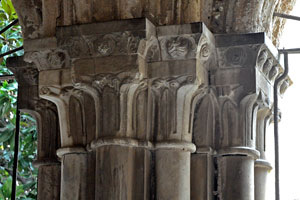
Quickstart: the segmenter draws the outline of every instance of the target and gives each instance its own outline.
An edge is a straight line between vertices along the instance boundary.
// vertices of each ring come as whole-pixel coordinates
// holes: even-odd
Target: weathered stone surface
[[[274,12],[286,13],[290,12],[296,0],[261,0],[252,2],[244,0],[232,1],[210,0],[196,0],[192,1],[184,0],[170,0],[166,1],[160,0],[111,0],[99,0],[95,1],[89,0],[76,1],[62,0],[48,1],[50,0],[28,1],[18,1],[13,1],[19,15],[25,38],[51,37],[55,35],[55,30],[56,26],[68,26],[73,25],[124,19],[132,19],[136,18],[147,17],[159,25],[183,24],[203,21],[210,29],[213,33],[236,33],[259,32],[266,32],[277,46],[279,43],[279,38],[286,20],[272,16]]]
[[[223,156],[218,159],[218,197],[225,200],[229,199],[233,199],[254,200],[254,159],[248,156],[239,156],[241,155],[233,156],[229,155],[225,157]]]
[[[62,160],[61,193],[60,199],[70,200],[77,199],[95,199],[95,191],[93,187],[92,187],[95,183],[95,168],[94,157],[93,153],[81,153],[74,152],[70,153],[64,154]]]
[[[18,103],[19,109],[23,112],[29,113],[31,115],[36,119],[38,135],[38,142],[37,157],[33,164],[38,168],[38,199],[55,200],[60,199],[60,172],[61,168],[59,160],[56,155],[56,151],[60,146],[60,133],[58,119],[57,108],[52,102],[41,99],[38,93],[38,78],[39,74],[38,70],[34,64],[27,63],[23,61],[24,57],[15,57],[7,59],[7,65],[11,71],[13,71],[18,82]]]
[[[197,151],[197,153],[191,155],[191,161],[191,197],[190,199],[196,200],[209,199],[209,200],[213,199],[215,189],[214,186],[214,181],[215,172],[214,163],[213,152],[207,151],[209,152],[203,152]]]
[[[158,26],[146,19],[122,20],[108,22],[79,25],[94,20],[93,12],[90,12],[90,5],[96,1],[86,1],[78,2],[61,1],[66,17],[63,21],[73,26],[63,26],[56,29],[56,38],[34,39],[25,41],[25,60],[37,65],[38,80],[35,73],[25,71],[29,76],[21,80],[27,81],[36,76],[32,84],[38,96],[57,108],[43,114],[47,124],[57,127],[57,121],[47,122],[48,118],[57,119],[57,111],[60,131],[60,145],[52,146],[49,150],[53,155],[54,149],[62,161],[61,189],[61,199],[190,199],[225,199],[253,200],[255,196],[264,199],[264,190],[254,190],[254,186],[264,188],[268,164],[265,155],[265,128],[272,115],[274,81],[284,71],[276,59],[278,52],[263,33],[239,34],[214,34],[202,23]],[[259,21],[251,27],[245,27],[248,14],[243,11],[265,6],[256,2],[248,3],[251,7],[245,8],[245,1],[238,1],[236,7],[225,23],[229,23],[229,32],[239,32],[256,30],[260,25]],[[140,1],[128,5],[125,0],[109,8],[113,3],[104,4],[109,10],[103,9],[109,20],[122,18],[123,13],[115,10],[123,6],[130,8]],[[219,5],[219,13],[222,6],[232,6],[231,2],[215,2],[200,5],[207,6]],[[81,20],[76,21],[66,12],[82,7],[82,12],[75,13]],[[288,78],[280,83],[280,93],[284,93],[286,88],[293,82]],[[161,2],[160,6],[170,8],[175,5],[171,2]],[[182,18],[177,15],[173,21],[159,23],[175,24]],[[236,15],[243,15],[240,20],[229,22]],[[173,12],[166,13],[166,20],[172,18]],[[195,4],[186,4],[186,9],[193,9]],[[114,9],[118,16],[110,15],[110,9]],[[54,140],[56,136],[50,135],[46,140]],[[54,133],[58,128],[47,132]],[[179,7],[187,2],[178,3]],[[101,6],[103,1],[97,1]]]
[[[45,165],[39,167],[38,178],[38,194],[37,199],[55,200],[59,200],[60,198],[60,185],[61,173],[61,169],[60,165]]]

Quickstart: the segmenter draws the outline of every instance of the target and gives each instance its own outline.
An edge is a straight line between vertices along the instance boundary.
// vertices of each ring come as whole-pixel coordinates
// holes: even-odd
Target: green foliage
[[[14,137],[15,132],[17,93],[17,83],[13,79],[8,81],[0,81],[0,200],[10,199],[12,180],[11,176],[12,172],[13,164]],[[37,189],[36,178],[37,180],[37,170],[32,166],[32,162],[36,155],[37,145],[36,147],[37,135],[35,121],[32,117],[26,114],[21,114],[20,141],[20,147],[18,169],[17,198],[23,200],[36,199]],[[22,40],[21,30],[20,26],[15,26],[0,35],[0,54],[4,53],[17,47],[22,46],[23,41]],[[16,13],[10,0],[1,0],[0,7],[0,29],[2,29],[9,24],[15,19],[17,19]],[[12,74],[6,67],[6,56],[4,59],[0,59],[1,64],[0,67],[0,75]],[[22,50],[10,56],[23,55]]]

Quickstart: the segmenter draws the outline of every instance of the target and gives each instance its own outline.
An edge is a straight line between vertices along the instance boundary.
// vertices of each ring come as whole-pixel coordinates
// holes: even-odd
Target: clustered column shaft
[[[263,200],[265,183],[267,171],[271,169],[265,157],[266,126],[272,114],[272,88],[275,80],[282,70],[275,57],[273,47],[267,45],[265,34],[214,35],[201,23],[165,26],[156,26],[146,19],[134,19],[100,23],[61,27],[56,30],[56,38],[49,38],[25,41],[26,47],[25,60],[35,64],[38,71],[38,97],[56,106],[55,116],[59,118],[60,145],[56,145],[55,149],[61,163],[61,187],[60,198],[56,196],[51,199],[121,199],[199,200],[219,198],[225,200]],[[282,89],[292,83],[289,78],[282,82]],[[51,118],[51,123],[57,118]]]

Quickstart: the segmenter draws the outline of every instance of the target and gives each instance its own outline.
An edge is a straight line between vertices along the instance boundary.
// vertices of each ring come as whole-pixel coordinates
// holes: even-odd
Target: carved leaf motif
[[[268,76],[271,81],[273,81],[278,74],[279,70],[277,65],[273,66],[269,73],[269,76]]]
[[[202,45],[200,51],[200,56],[204,58],[210,57],[209,56],[210,54],[209,45],[206,43]]]
[[[111,75],[102,75],[97,78],[96,79],[93,83],[93,85],[97,87],[100,91],[101,93],[105,87],[108,87],[114,89],[115,91],[119,91],[121,83],[121,80],[115,76]]]
[[[268,53],[267,50],[262,50],[259,54],[257,61],[257,64],[260,69],[266,61],[268,57]]]
[[[244,63],[246,59],[246,55],[247,57],[245,50],[243,48],[239,47],[231,47],[233,48],[229,48],[225,53],[225,56],[228,63],[235,65],[240,65],[244,64]]]
[[[48,60],[51,66],[51,68],[56,68],[54,69],[61,68],[64,66],[65,62],[65,54],[62,52],[50,52],[47,57]]]
[[[162,89],[167,88],[176,90],[180,87],[185,84],[190,84],[194,82],[195,78],[192,76],[178,76],[180,77],[164,78],[166,79],[160,78],[153,81],[152,86],[155,89]]]
[[[185,57],[189,50],[189,45],[190,47],[189,40],[187,38],[181,37],[175,37],[168,41],[167,41],[166,45],[168,53],[174,58],[181,57]]]
[[[81,38],[73,37],[62,41],[61,44],[63,47],[64,48],[67,50],[71,57],[78,57],[83,54],[85,54],[86,50],[87,50],[87,46],[85,44],[84,40]]]
[[[272,67],[273,61],[270,57],[269,59],[267,59],[263,66],[263,72],[266,76]]]
[[[147,62],[156,61],[160,60],[160,51],[159,44],[157,38],[153,37],[151,37],[149,41],[146,42],[145,53],[145,59]]]
[[[209,57],[211,53],[211,51],[209,47],[208,40],[204,35],[202,35],[199,41],[198,48],[200,58],[205,59]]]
[[[191,36],[178,36],[174,37],[163,37],[159,38],[159,39],[161,43],[161,47],[163,51],[163,57],[165,57],[165,59],[171,59],[169,58],[176,59],[184,59],[188,57],[193,57],[195,56],[196,48],[195,39]]]
[[[95,51],[97,51],[101,55],[105,56],[110,55],[112,54],[116,46],[116,44],[115,40],[114,40],[112,35],[105,35],[104,37],[99,39],[95,41],[95,47],[94,45]]]
[[[284,94],[287,89],[290,85],[290,81],[287,79],[283,81],[280,87],[280,94]]]
[[[38,70],[36,68],[28,67],[30,68],[25,68],[23,72],[24,79],[28,82],[26,83],[28,83],[32,85],[37,84],[38,78]]]
[[[140,38],[138,37],[133,36],[129,36],[128,38],[128,42],[127,47],[128,53],[136,53],[139,45]]]

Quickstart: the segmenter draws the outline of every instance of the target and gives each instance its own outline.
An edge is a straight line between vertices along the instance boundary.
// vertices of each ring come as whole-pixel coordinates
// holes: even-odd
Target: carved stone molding
[[[56,69],[65,68],[69,67],[69,61],[68,54],[65,52],[61,50],[55,51],[50,51],[46,50],[46,51],[27,52],[25,55],[25,61],[30,62],[34,62],[37,67],[39,71],[46,70]]]

